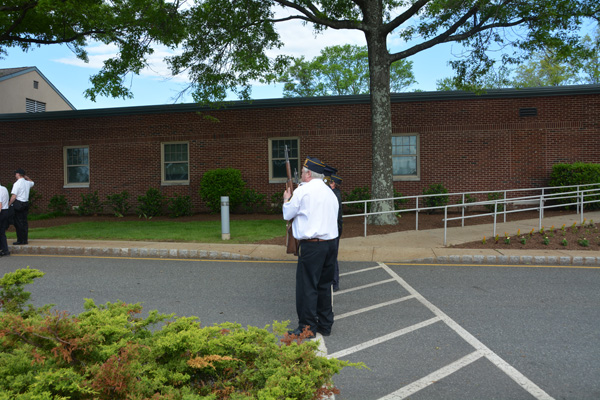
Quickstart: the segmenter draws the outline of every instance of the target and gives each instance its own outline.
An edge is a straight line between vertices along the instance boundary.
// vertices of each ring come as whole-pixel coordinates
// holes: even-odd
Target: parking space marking
[[[495,353],[462,327],[425,298],[391,269],[390,267],[383,263],[378,264],[389,273],[400,285],[417,299],[435,315],[452,329],[462,338],[472,346],[519,385],[537,399],[542,400],[553,400],[553,398]]]
[[[394,304],[399,303],[416,297],[411,295],[400,298],[396,299],[386,302],[367,307],[353,311],[338,315],[335,315],[335,320],[343,319],[344,318],[370,311],[383,307]]]
[[[373,270],[380,269],[382,268],[380,267],[382,266],[378,265],[377,266],[366,268],[354,271],[344,272],[346,273],[340,273],[340,277],[349,275],[361,273]]]
[[[399,400],[404,399],[413,394],[450,375],[484,356],[481,352],[476,350],[472,353],[452,363],[447,365],[428,375],[410,384],[403,387],[399,390],[381,398],[378,400]]]
[[[347,356],[354,353],[379,344],[393,339],[430,325],[436,322],[441,321],[441,318],[437,317],[432,318],[427,320],[380,337],[360,344],[338,352],[328,355],[328,358],[338,358]]]
[[[365,285],[347,289],[343,290],[340,290],[334,294],[335,296],[359,290],[376,286],[381,285],[386,283],[395,282],[395,279],[391,279],[385,280]]]

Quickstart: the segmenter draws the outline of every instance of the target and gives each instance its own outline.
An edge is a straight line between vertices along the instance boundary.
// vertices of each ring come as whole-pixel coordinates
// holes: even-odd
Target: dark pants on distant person
[[[331,288],[333,280],[335,265],[335,240],[313,242],[309,241],[300,241],[300,245],[296,276],[296,305],[300,330],[304,330],[307,325],[314,335],[318,332],[324,334],[330,334],[333,323],[332,293]]]
[[[13,203],[13,206],[15,211],[14,218],[14,224],[16,232],[17,238],[18,243],[26,244],[28,241],[28,221],[27,221],[29,206],[29,202],[20,202],[20,205],[15,204],[18,200]]]
[[[339,289],[339,266],[338,259],[339,245],[340,237],[338,236],[335,240],[334,238],[335,246],[335,266],[334,270],[333,287],[334,291]]]
[[[9,253],[6,235],[5,232],[8,227],[8,209],[4,210],[0,210],[0,251],[5,254]]]

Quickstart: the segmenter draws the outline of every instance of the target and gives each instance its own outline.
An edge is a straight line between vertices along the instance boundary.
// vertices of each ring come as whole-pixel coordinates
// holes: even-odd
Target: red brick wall
[[[369,104],[286,105],[279,107],[251,107],[203,112],[171,112],[128,115],[111,115],[106,110],[80,118],[0,120],[0,183],[14,182],[13,170],[18,167],[24,168],[36,184],[35,189],[43,196],[40,204],[44,209],[53,195],[64,194],[72,206],[78,204],[82,194],[98,191],[101,199],[127,189],[133,202],[150,187],[159,188],[167,197],[176,194],[191,196],[197,209],[203,209],[197,190],[203,173],[209,169],[230,167],[240,169],[247,186],[269,196],[284,189],[282,184],[269,184],[268,173],[268,138],[299,136],[301,157],[314,156],[337,168],[344,179],[343,191],[347,192],[358,186],[371,186],[371,150],[370,113]],[[442,183],[452,192],[490,190],[546,186],[553,164],[564,162],[600,162],[600,94],[514,98],[447,98],[393,102],[393,133],[415,133],[420,135],[420,158],[421,180],[394,183],[395,189],[406,195],[421,194],[423,189],[434,183]],[[189,141],[190,165],[190,186],[161,186],[160,142]],[[90,188],[63,188],[63,146],[90,145]],[[520,107],[537,107],[538,115],[534,117],[519,117]]]

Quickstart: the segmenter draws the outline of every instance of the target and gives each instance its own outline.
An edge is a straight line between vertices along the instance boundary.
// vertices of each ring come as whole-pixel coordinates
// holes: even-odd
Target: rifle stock
[[[298,255],[299,241],[293,237],[292,225],[293,219],[287,222],[286,245],[286,254],[293,254],[297,256]],[[291,168],[288,155],[288,149],[286,144],[285,147],[286,172],[287,174],[286,189],[289,188],[292,195],[294,188],[292,177]]]

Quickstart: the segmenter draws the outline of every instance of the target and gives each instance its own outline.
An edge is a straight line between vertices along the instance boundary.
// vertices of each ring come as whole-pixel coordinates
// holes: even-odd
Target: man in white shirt
[[[14,223],[17,235],[17,242],[13,242],[13,245],[24,245],[28,244],[28,225],[27,218],[29,207],[29,195],[31,187],[34,186],[34,182],[26,175],[24,170],[19,168],[15,172],[15,176],[17,180],[14,184],[11,193],[11,198],[9,204],[15,210]]]
[[[9,256],[10,254],[7,243],[5,232],[8,227],[8,219],[9,197],[8,191],[5,186],[0,185],[0,256]]]
[[[307,328],[313,335],[320,333],[324,336],[330,336],[333,320],[332,297],[331,289],[333,280],[335,264],[335,240],[338,236],[337,217],[339,208],[337,199],[333,192],[323,181],[324,164],[315,158],[307,157],[302,169],[302,184],[291,194],[289,187],[284,193],[283,216],[285,220],[293,219],[292,228],[293,235],[299,242],[299,249],[296,276],[296,305],[299,322],[298,327],[289,333],[298,335]]]

